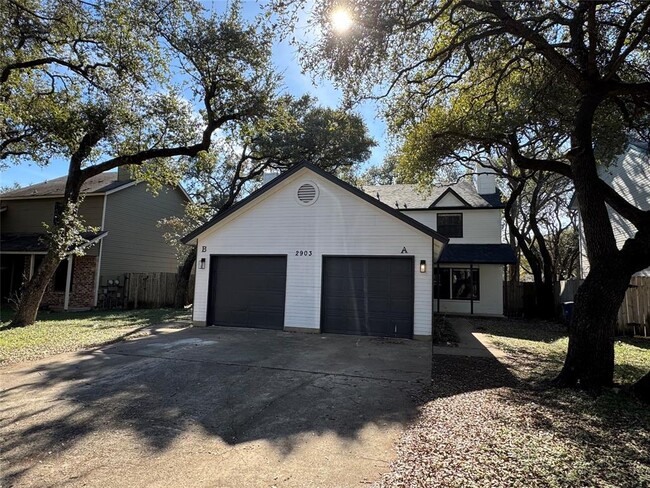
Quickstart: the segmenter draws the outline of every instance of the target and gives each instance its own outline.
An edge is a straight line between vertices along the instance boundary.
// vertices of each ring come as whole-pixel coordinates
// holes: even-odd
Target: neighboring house
[[[622,153],[609,166],[599,168],[600,177],[630,203],[644,210],[650,210],[650,153],[647,143],[637,142],[630,142]],[[617,246],[620,250],[627,239],[634,236],[637,231],[634,225],[622,217],[612,209],[608,207],[610,217]],[[584,238],[584,234],[581,220],[579,220],[579,238],[580,256],[579,269],[580,273],[579,278],[584,279],[589,272],[589,265]],[[635,274],[637,276],[650,276],[650,267]],[[574,198],[571,203],[572,209],[577,209],[577,203]]]
[[[85,197],[79,211],[87,226],[99,228],[98,232],[85,234],[87,252],[82,256],[74,256],[62,261],[43,298],[42,306],[75,309],[97,306],[98,297],[105,288],[109,280],[123,282],[125,272],[177,272],[178,264],[175,251],[163,238],[164,230],[158,227],[159,220],[171,216],[182,216],[188,197],[181,187],[164,189],[156,196],[147,190],[147,184],[131,181],[128,169],[122,168],[117,172],[107,172],[91,178],[84,183],[82,190]],[[47,249],[43,224],[52,225],[56,215],[62,207],[66,176],[5,193],[0,196],[0,243],[1,293],[4,302],[19,291],[24,279],[30,279]]]
[[[502,262],[514,262],[514,255],[508,246],[500,244],[500,203],[495,193],[493,175],[485,175],[493,188],[482,197],[469,185],[460,184],[427,198],[420,198],[413,187],[369,187],[365,192],[308,163],[303,163],[292,168],[184,238],[185,243],[198,245],[194,316],[195,324],[252,327],[311,332],[326,332],[411,338],[431,338],[434,305],[434,276],[441,276],[440,309],[446,311],[470,313],[473,304],[475,313],[502,315]],[[442,233],[463,236],[449,238]]]

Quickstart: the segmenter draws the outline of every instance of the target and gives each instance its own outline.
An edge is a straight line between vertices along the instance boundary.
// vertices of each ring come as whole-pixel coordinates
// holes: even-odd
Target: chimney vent
[[[477,191],[480,195],[487,195],[496,193],[496,174],[494,170],[490,168],[485,168],[481,166],[477,165],[476,170],[475,179],[475,183]]]

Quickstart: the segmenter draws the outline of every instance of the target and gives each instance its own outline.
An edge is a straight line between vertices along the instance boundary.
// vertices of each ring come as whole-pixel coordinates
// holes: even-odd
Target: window
[[[439,213],[437,216],[437,232],[449,238],[463,238],[463,213]]]
[[[480,278],[479,269],[459,268],[443,268],[439,269],[435,268],[434,275],[435,297],[440,299],[467,300],[473,299],[480,300]]]
[[[68,259],[61,261],[55,272],[54,279],[54,291],[60,292],[64,292],[65,290],[67,275]],[[71,278],[71,290],[74,274],[74,260]]]

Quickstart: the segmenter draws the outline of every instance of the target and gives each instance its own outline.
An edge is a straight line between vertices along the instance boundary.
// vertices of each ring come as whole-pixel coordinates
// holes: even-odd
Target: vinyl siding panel
[[[183,215],[186,199],[178,189],[164,189],[156,196],[148,192],[145,184],[141,183],[108,195],[104,229],[108,231],[108,235],[103,241],[101,268],[101,279],[103,284],[107,279],[121,278],[124,273],[131,272],[145,273],[150,272],[177,272],[179,264],[173,248],[163,239],[164,229],[158,227],[158,222],[164,218]]]
[[[618,157],[609,167],[601,171],[601,178],[630,203],[644,210],[650,210],[650,156],[647,151],[634,145],[629,145],[623,154]],[[620,250],[627,239],[633,236],[637,231],[636,227],[608,206],[609,213],[617,246]],[[585,278],[589,271],[589,264],[581,224],[580,229],[580,257],[581,277]],[[637,274],[650,276],[650,267]]]
[[[449,244],[484,244],[501,243],[501,210],[497,209],[481,209],[463,210],[461,208],[451,211],[450,210],[440,211],[431,210],[403,211],[403,213],[437,231],[437,213],[463,213],[463,238],[450,238]]]
[[[350,256],[359,255],[400,256],[404,247],[414,259],[415,275],[414,335],[431,336],[431,310],[433,247],[432,238],[308,170],[304,169],[198,236],[198,259],[206,258],[206,269],[197,269],[194,305],[194,321],[206,321],[209,256],[223,254],[272,254],[287,255],[287,278],[285,312],[285,327],[320,329],[320,321],[322,266],[323,256],[332,255]],[[298,203],[295,195],[298,187],[306,181],[313,181],[319,188],[320,196],[312,206],[304,206]],[[419,273],[419,262],[423,259],[428,262],[427,273]],[[296,256],[296,251],[311,251],[311,256]]]
[[[617,193],[634,205],[644,210],[650,210],[650,155],[645,151],[635,146],[629,146],[627,150],[614,165],[610,166],[604,178]],[[628,238],[634,236],[637,231],[636,227],[613,210],[608,208],[618,249],[621,249]],[[650,267],[637,274],[650,276]]]
[[[46,232],[42,222],[53,225],[55,203],[63,202],[63,198],[40,198],[38,199],[0,200],[1,205],[6,206],[7,210],[1,213],[0,231],[4,233],[41,233]],[[87,196],[80,207],[80,213],[87,226],[101,227],[104,196]],[[87,255],[96,255],[100,246],[95,245],[87,250]]]
[[[451,193],[448,193],[440,200],[436,204],[437,207],[442,207],[446,206],[455,207],[463,207],[466,205],[459,200],[456,196]]]

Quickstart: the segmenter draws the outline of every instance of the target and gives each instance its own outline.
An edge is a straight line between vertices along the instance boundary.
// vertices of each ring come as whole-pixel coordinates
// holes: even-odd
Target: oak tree
[[[391,129],[404,138],[408,162],[417,174],[429,179],[442,165],[471,161],[486,165],[501,158],[511,159],[517,172],[537,171],[562,175],[572,181],[584,230],[586,250],[592,268],[576,295],[567,356],[556,383],[596,390],[612,383],[614,367],[614,337],[616,316],[632,275],[650,265],[650,211],[631,204],[599,178],[599,169],[621,151],[628,136],[648,139],[650,128],[650,2],[646,0],[508,2],[496,0],[389,1],[351,0],[345,3],[354,24],[344,33],[336,32],[328,20],[339,1],[331,0],[316,3],[311,22],[323,26],[320,34],[302,44],[306,67],[333,77],[352,100],[368,97],[384,99]],[[608,208],[633,224],[638,231],[619,250],[615,244]],[[305,2],[279,0],[275,6],[290,18]]]
[[[251,119],[262,115],[278,79],[270,67],[270,51],[273,35],[267,27],[247,24],[240,17],[238,3],[220,14],[205,12],[198,1],[103,0],[95,2],[77,2],[65,0],[7,0],[0,4],[0,160],[5,164],[31,162],[45,164],[56,158],[69,161],[64,198],[69,217],[78,220],[78,204],[83,183],[89,178],[121,166],[151,165],[171,183],[177,181],[183,165],[209,149],[218,130],[235,121]],[[24,326],[33,323],[44,292],[64,254],[70,247],[72,234],[79,229],[60,225],[54,231],[60,245],[51,247],[31,280],[25,285],[12,326]]]

